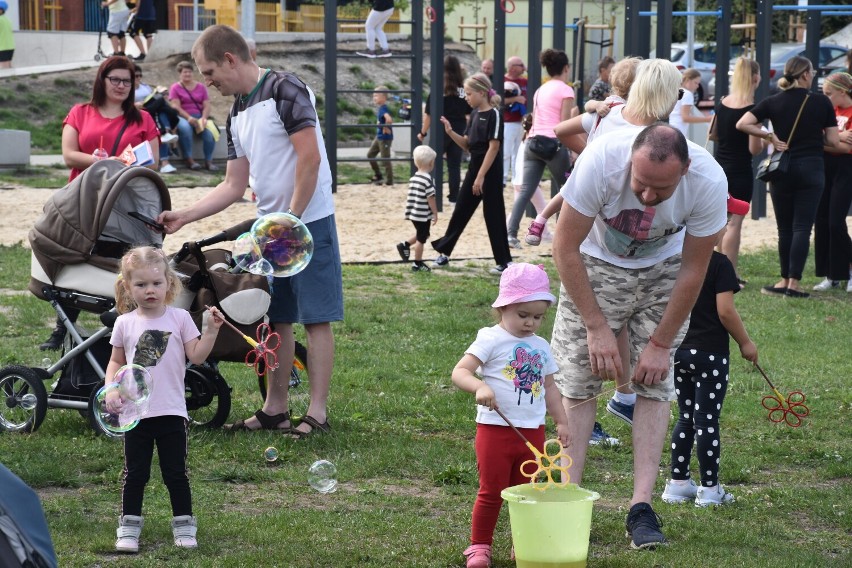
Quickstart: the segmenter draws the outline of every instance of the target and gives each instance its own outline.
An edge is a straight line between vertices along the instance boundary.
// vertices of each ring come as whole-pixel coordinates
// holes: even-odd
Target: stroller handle
[[[219,233],[195,242],[185,242],[180,249],[172,258],[171,262],[175,265],[188,258],[191,253],[193,248],[199,249],[216,244],[227,241],[235,240],[240,235],[250,230],[256,219],[248,219]]]

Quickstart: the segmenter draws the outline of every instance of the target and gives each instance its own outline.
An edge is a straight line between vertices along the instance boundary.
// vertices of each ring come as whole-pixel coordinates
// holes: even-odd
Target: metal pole
[[[555,1],[553,4],[553,37],[552,41],[553,49],[565,51],[566,45],[566,35],[565,31],[567,20],[567,15],[566,2],[562,1]]]
[[[731,11],[731,0],[719,0],[719,9],[722,15],[717,19],[716,48],[716,59],[717,65],[716,70],[715,101],[718,102],[728,92],[729,86],[728,70],[725,66],[730,59],[730,43],[732,16]]]
[[[657,0],[657,12],[656,21],[657,25],[656,34],[656,56],[659,58],[669,59],[671,56],[671,41],[673,25],[670,6],[666,6],[666,0]]]
[[[255,39],[256,21],[256,7],[255,0],[242,0],[241,5],[241,33],[245,39]]]
[[[494,54],[493,56],[494,68],[492,80],[493,81],[495,90],[502,93],[502,84],[506,71],[505,65],[506,59],[506,40],[505,36],[506,26],[506,14],[501,7],[501,2],[494,1]]]
[[[420,143],[417,137],[418,132],[422,132],[423,116],[423,74],[417,71],[423,69],[423,49],[415,47],[413,53],[411,80],[412,93],[411,98],[411,124],[417,127],[410,129],[410,148],[414,149]],[[425,22],[423,0],[412,0],[411,8],[412,12],[411,36],[412,46],[424,46],[424,23]],[[415,173],[414,165],[412,160],[411,165],[411,175]]]
[[[336,105],[338,96],[336,79],[337,75],[337,50],[336,39],[337,21],[336,2],[326,2],[324,9],[324,39],[325,47],[324,51],[325,67],[325,140],[327,157],[332,174],[332,191],[337,192],[337,143],[338,142]]]
[[[772,36],[772,0],[757,0],[755,58],[761,68],[761,81],[755,94],[755,100],[759,101],[769,95],[769,64]],[[766,183],[755,180],[754,195],[751,212],[753,219],[759,219],[766,216]],[[754,170],[764,154],[762,153],[753,159]]]
[[[816,10],[808,10],[806,14],[806,46],[805,55],[811,62],[814,69],[818,71],[819,67],[819,46],[821,34],[820,26],[822,15],[820,11]],[[818,72],[813,75],[811,89],[816,90]],[[810,0],[809,4],[814,1]]]
[[[443,178],[444,128],[439,119],[443,114],[443,93],[444,87],[443,78],[445,8],[444,0],[432,0],[431,4],[435,17],[435,21],[432,25],[430,41],[431,59],[430,78],[430,113],[431,117],[430,132],[430,142],[437,155],[433,175],[436,191],[436,204],[439,211],[443,211]]]
[[[541,67],[538,61],[540,53],[542,49],[542,42],[543,18],[542,14],[543,6],[543,0],[529,0],[528,45],[528,52],[527,71],[528,75],[527,84],[527,109],[532,113],[531,97],[541,84]]]
[[[687,60],[689,68],[694,66],[694,55],[695,33],[695,23],[693,15],[688,15],[686,18],[687,29],[686,27],[687,41]],[[695,0],[687,0],[687,11],[691,12],[695,11]],[[717,59],[720,61],[725,61],[728,59]]]

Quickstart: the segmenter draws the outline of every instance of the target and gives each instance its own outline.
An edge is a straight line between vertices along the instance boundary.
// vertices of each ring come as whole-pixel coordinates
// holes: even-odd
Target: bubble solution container
[[[513,544],[518,568],[586,568],[593,504],[600,497],[598,493],[581,488],[571,482],[564,486],[551,485],[543,490],[539,489],[545,484],[525,484],[509,487],[502,491],[501,495],[508,503]]]

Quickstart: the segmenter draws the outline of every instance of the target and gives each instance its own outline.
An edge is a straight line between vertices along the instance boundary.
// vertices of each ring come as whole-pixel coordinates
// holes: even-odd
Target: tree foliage
[[[806,21],[805,12],[774,11],[772,21],[772,42],[783,42],[791,40],[792,35],[788,36],[790,17],[800,13],[802,24]],[[716,37],[716,17],[695,17],[695,41],[713,41]],[[752,0],[732,0],[732,17],[733,23],[744,23],[748,16],[754,17],[756,13],[756,2]],[[852,17],[824,16],[821,21],[822,38],[840,30],[852,22]],[[682,42],[686,40],[686,17],[675,17],[672,24],[673,28],[673,42]],[[695,0],[695,10],[704,11],[713,11],[718,9],[718,2],[714,0]],[[848,9],[849,4],[848,0],[820,0],[819,4],[837,5],[839,9]],[[744,43],[744,33],[740,30],[732,30],[731,38],[733,44],[738,45]],[[677,11],[687,10],[687,0],[674,0],[672,10]],[[790,5],[794,4],[793,0],[783,3]]]

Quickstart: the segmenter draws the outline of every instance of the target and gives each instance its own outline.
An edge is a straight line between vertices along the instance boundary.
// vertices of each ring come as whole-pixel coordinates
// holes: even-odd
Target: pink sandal
[[[466,568],[490,568],[491,564],[491,545],[483,544],[475,544],[468,547],[462,554],[467,557]]]

